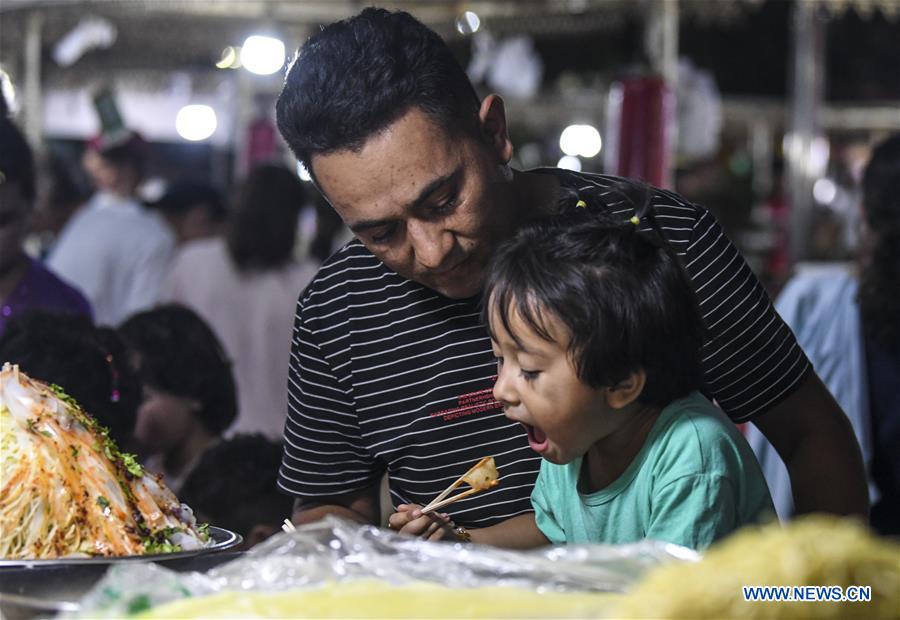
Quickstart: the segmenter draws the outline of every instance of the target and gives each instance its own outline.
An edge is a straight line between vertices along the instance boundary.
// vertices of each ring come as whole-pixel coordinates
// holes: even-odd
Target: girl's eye
[[[527,381],[532,381],[536,379],[540,373],[540,371],[536,371],[521,369],[520,372],[522,377]]]

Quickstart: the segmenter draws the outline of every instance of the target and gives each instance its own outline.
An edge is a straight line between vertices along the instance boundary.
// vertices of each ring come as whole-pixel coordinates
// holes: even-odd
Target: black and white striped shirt
[[[412,502],[424,505],[483,456],[494,455],[502,480],[500,487],[462,500],[453,506],[453,519],[459,524],[478,528],[530,510],[530,495],[541,458],[529,448],[522,426],[508,421],[491,395],[497,368],[486,331],[480,323],[477,300],[450,300],[389,270],[356,239],[328,260],[299,299],[292,347],[284,456],[277,484],[287,493],[312,500],[356,491],[374,484],[387,470],[394,504]],[[671,193],[658,190],[651,202],[655,221],[681,260],[692,280],[709,334],[702,355],[705,389],[735,421],[745,421],[773,406],[799,385],[810,365],[791,333],[778,316],[759,282],[709,213]],[[619,178],[549,169],[567,190],[604,195]],[[613,213],[627,219],[634,215],[632,207],[615,210],[617,201],[605,198]]]

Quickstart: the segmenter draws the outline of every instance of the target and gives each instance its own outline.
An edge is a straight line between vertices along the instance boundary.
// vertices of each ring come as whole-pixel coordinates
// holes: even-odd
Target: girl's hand
[[[455,525],[446,513],[430,513],[426,515],[421,515],[421,506],[416,504],[401,504],[397,506],[397,511],[388,518],[388,526],[391,530],[433,541],[441,540],[445,538],[451,539],[455,538],[454,529]]]

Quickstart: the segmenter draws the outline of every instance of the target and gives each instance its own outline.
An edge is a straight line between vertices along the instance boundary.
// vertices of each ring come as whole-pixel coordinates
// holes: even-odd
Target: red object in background
[[[605,170],[610,174],[642,180],[657,187],[671,187],[670,166],[672,132],[674,125],[674,96],[661,77],[635,77],[621,80],[611,87],[609,97]]]
[[[245,156],[242,162],[242,170],[245,174],[256,165],[276,161],[279,155],[279,147],[276,129],[273,122],[268,117],[262,117],[251,122],[248,128]]]

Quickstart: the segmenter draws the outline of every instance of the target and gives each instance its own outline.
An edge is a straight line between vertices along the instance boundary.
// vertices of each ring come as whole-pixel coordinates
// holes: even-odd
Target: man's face
[[[359,152],[347,150],[312,157],[311,165],[319,186],[347,225],[372,253],[399,275],[418,282],[448,297],[459,299],[473,296],[480,290],[486,266],[494,247],[512,233],[517,223],[509,196],[509,175],[506,166],[511,150],[503,128],[501,140],[485,140],[460,132],[450,134],[424,113],[414,108],[382,132],[370,138]]]

